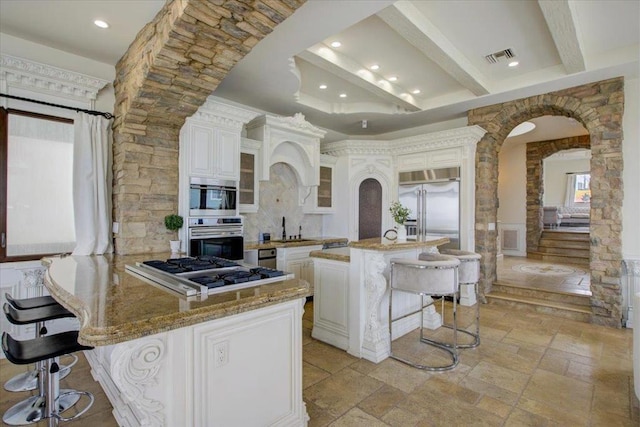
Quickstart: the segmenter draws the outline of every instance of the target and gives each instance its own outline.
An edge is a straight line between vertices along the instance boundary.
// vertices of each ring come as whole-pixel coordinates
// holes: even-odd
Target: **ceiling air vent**
[[[488,63],[493,64],[497,63],[500,60],[507,60],[512,58],[516,56],[515,55],[511,48],[493,53],[485,56],[485,60],[486,59]]]

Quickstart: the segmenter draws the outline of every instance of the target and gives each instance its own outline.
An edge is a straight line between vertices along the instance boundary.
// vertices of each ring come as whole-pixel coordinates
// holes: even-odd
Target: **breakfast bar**
[[[262,425],[295,426],[307,425],[308,416],[302,397],[302,320],[303,306],[309,291],[307,282],[285,276],[281,281],[269,280],[239,289],[196,296],[183,296],[131,272],[128,267],[152,259],[168,259],[170,254],[150,255],[71,256],[44,258],[47,268],[45,284],[52,296],[77,316],[80,322],[79,343],[96,347],[86,353],[94,378],[99,381],[113,405],[115,418],[120,426],[166,426],[189,425]]]
[[[310,256],[314,261],[315,281],[313,337],[345,350],[352,355],[378,363],[387,358],[390,352],[388,325],[388,283],[390,258],[417,258],[421,252],[438,253],[437,247],[448,243],[450,239],[438,236],[427,236],[419,240],[392,240],[382,237],[350,242],[348,248],[331,249],[311,252]],[[394,299],[394,313],[414,311],[420,303],[419,297],[411,294],[403,294]],[[395,323],[392,333],[394,339],[415,329],[421,324],[418,315],[414,315]],[[435,330],[443,322],[434,307],[429,307],[424,314],[424,325]]]

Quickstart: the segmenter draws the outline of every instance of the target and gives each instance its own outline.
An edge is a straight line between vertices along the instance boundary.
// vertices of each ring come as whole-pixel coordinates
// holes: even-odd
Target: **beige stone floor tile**
[[[496,415],[487,411],[477,408],[472,405],[454,397],[443,395],[437,391],[430,391],[426,388],[422,388],[419,395],[410,395],[408,399],[398,404],[398,407],[405,410],[421,416],[422,420],[416,426],[430,426],[434,425],[447,426],[465,426],[469,425],[480,426],[496,426],[502,424],[502,419]]]
[[[426,401],[427,399],[439,398],[433,400],[446,400],[451,399],[471,405],[475,405],[480,400],[481,394],[468,388],[435,376],[432,376],[431,378],[419,387],[412,393],[412,397],[424,397]]]
[[[520,393],[525,387],[529,379],[529,376],[513,369],[506,368],[487,361],[483,361],[473,368],[468,377],[478,379],[515,393]]]
[[[509,340],[513,340],[517,342],[529,343],[538,346],[547,346],[552,340],[555,334],[549,333],[543,333],[536,329],[529,329],[513,328],[506,336],[504,342],[511,342]]]
[[[531,377],[521,397],[518,407],[551,419],[556,419],[552,416],[560,412],[569,419],[580,422],[588,418],[594,391],[593,385],[585,382],[539,369]]]
[[[387,359],[378,364],[377,368],[367,375],[385,383],[406,393],[410,393],[427,380],[431,374],[425,371],[417,369],[392,359]]]
[[[382,421],[393,427],[411,427],[416,425],[421,419],[421,417],[413,413],[397,407],[393,408],[382,417]]]
[[[631,418],[632,409],[630,406],[630,400],[625,398],[634,390],[629,390],[628,383],[618,389],[614,389],[603,386],[595,386],[594,397],[592,407],[592,414],[596,413],[613,414],[622,417]]]
[[[550,425],[549,421],[545,418],[535,414],[522,410],[516,407],[511,413],[505,422],[504,427],[545,427]]]
[[[460,382],[460,385],[484,395],[491,397],[499,401],[511,406],[515,405],[517,403],[520,393],[518,392],[513,392],[482,380],[474,378],[468,375]]]
[[[579,337],[575,337],[559,333],[554,338],[550,346],[550,348],[576,354],[582,356],[597,359],[601,357],[603,349],[603,344],[590,338]]]
[[[354,363],[348,366],[351,368],[363,374],[368,374],[374,370],[378,368],[379,365],[373,362],[369,361],[365,359],[359,359]]]
[[[308,363],[303,362],[303,390],[310,386],[317,383],[330,376],[330,373]]]
[[[517,404],[517,408],[537,415],[546,419],[549,425],[558,426],[589,426],[589,420],[590,412],[579,412],[574,409],[576,408],[569,407],[561,408],[549,405],[522,397]]]
[[[596,412],[591,414],[590,427],[636,427],[640,425],[640,421],[631,419],[627,417],[622,417],[614,414],[608,413]]]
[[[513,408],[511,405],[508,405],[498,400],[488,396],[483,396],[475,406],[488,412],[493,413],[504,419],[509,416]]]
[[[345,414],[330,424],[330,427],[384,427],[388,426],[387,424],[356,407],[351,409]]]
[[[384,383],[355,371],[349,368],[345,368],[330,377],[305,389],[304,396],[306,400],[312,402],[321,409],[329,412],[332,416],[336,417],[340,416],[382,387]]]
[[[303,352],[303,361],[331,373],[335,373],[356,362],[358,359],[339,349],[315,340],[314,341],[306,345]]]
[[[547,371],[557,373],[555,374],[563,375],[566,373],[570,363],[570,360],[563,356],[559,354],[560,352],[552,353],[548,351],[542,358],[538,366],[538,369],[543,369]]]
[[[488,341],[494,341],[498,342],[502,340],[508,333],[510,329],[508,327],[502,326],[502,329],[489,326],[486,325],[482,319],[481,324],[480,332],[481,342]]]
[[[358,407],[367,413],[377,418],[381,418],[390,410],[395,407],[398,403],[407,398],[407,393],[389,385],[385,384],[385,385],[359,403]]]
[[[308,423],[308,427],[324,427],[328,425],[337,418],[328,411],[329,410],[322,409],[316,405],[312,402],[310,402],[305,398],[306,409],[310,419]]]

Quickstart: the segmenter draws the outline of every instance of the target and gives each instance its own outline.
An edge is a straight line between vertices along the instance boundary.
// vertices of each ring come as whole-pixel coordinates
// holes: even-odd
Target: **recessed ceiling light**
[[[375,64],[371,66],[370,69],[375,71],[376,70],[377,70],[381,67],[377,64]]]
[[[392,76],[388,78],[389,81],[394,82],[398,80],[398,77],[396,76]]]
[[[321,84],[320,86],[319,84],[319,89],[327,89],[327,85],[325,84]]]
[[[421,93],[421,90],[420,89],[416,89],[412,91],[413,94],[417,94]]]
[[[347,97],[347,94],[345,93],[342,93],[338,95],[340,96],[338,97],[345,98]]]
[[[94,20],[94,24],[100,28],[105,29],[109,28],[110,26],[107,22],[97,19],[99,20]]]
[[[335,48],[337,48],[341,46],[341,42],[337,41],[335,41],[331,43],[331,46]]]
[[[517,61],[513,61],[509,63],[508,66],[511,67],[515,67],[519,65],[519,62]]]

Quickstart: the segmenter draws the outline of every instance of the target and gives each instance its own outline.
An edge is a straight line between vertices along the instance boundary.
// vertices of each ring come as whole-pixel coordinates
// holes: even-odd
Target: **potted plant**
[[[172,214],[165,216],[164,220],[165,226],[168,230],[173,231],[177,231],[183,226],[184,222],[183,217],[179,215],[175,214]],[[181,244],[180,240],[170,240],[171,253],[178,253],[180,250],[180,244]]]
[[[404,224],[408,218],[411,212],[409,208],[404,207],[400,202],[396,201],[391,204],[389,210],[396,224],[395,228],[399,239],[406,239],[407,235],[406,230]]]

